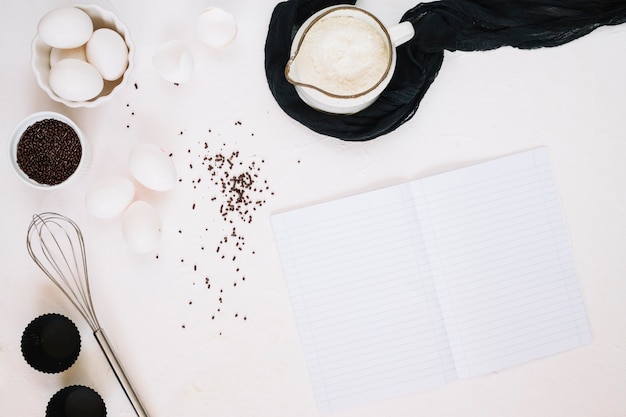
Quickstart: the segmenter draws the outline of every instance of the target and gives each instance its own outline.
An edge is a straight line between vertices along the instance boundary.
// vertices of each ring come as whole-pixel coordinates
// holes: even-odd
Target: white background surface
[[[626,416],[626,108],[626,27],[607,27],[561,47],[532,51],[507,48],[481,53],[446,53],[441,71],[413,119],[391,134],[366,143],[348,143],[316,134],[287,117],[275,103],[267,87],[263,66],[263,48],[269,19],[276,2],[213,1],[188,0],[183,2],[157,1],[113,1],[102,5],[114,9],[129,28],[136,46],[135,69],[128,86],[111,101],[95,109],[70,109],[50,100],[37,85],[29,66],[30,44],[41,16],[51,9],[70,2],[5,2],[0,18],[2,60],[0,130],[5,145],[14,126],[33,111],[54,110],[69,116],[81,127],[92,143],[94,157],[87,175],[67,188],[50,192],[31,189],[21,183],[10,168],[5,150],[0,160],[2,236],[0,291],[0,416],[43,416],[47,400],[58,390],[70,384],[90,385],[105,398],[110,417],[134,415],[86,324],[28,257],[25,245],[26,228],[33,213],[56,210],[77,220],[85,235],[94,301],[101,321],[152,416],[317,416],[312,393],[269,223],[270,213],[400,182],[543,145],[549,150],[571,237],[594,340],[592,345],[491,375],[455,382],[443,388],[340,412],[335,416]],[[164,235],[157,254],[137,255],[128,248],[121,233],[120,219],[98,220],[85,212],[84,192],[107,172],[129,175],[126,159],[133,144],[152,142],[173,153],[182,182],[172,191],[159,194],[138,187],[137,197],[152,202],[161,214]],[[234,263],[217,257],[213,250],[228,230],[209,198],[220,193],[208,186],[192,188],[190,163],[200,163],[204,141],[212,150],[239,151],[242,162],[257,161],[274,195],[254,215],[253,223],[237,225],[250,249]],[[21,356],[19,346],[22,330],[31,319],[48,312],[64,313],[80,327],[83,346],[80,358],[68,372],[46,376],[30,368]],[[192,52],[197,66],[192,80],[177,87],[160,79],[150,63],[159,44],[174,38],[182,40]],[[239,21],[239,38],[225,50],[212,50],[196,37],[195,21],[201,10],[213,4],[231,11]],[[415,3],[404,0],[379,2],[360,1],[391,24]],[[211,276],[211,290],[204,285],[204,276]]]

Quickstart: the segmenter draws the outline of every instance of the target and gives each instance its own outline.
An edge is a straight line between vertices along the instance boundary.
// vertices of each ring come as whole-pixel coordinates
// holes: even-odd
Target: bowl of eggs
[[[50,11],[41,18],[37,27],[37,33],[32,43],[31,67],[39,85],[52,99],[69,107],[94,107],[112,98],[114,94],[126,84],[133,65],[134,46],[130,38],[128,29],[115,14],[96,5],[81,5],[59,7]]]

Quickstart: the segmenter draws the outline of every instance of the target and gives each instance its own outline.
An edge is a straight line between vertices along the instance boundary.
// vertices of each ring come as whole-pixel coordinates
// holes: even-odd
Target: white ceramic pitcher
[[[352,114],[364,109],[373,103],[386,87],[392,78],[396,63],[396,47],[413,38],[414,34],[414,28],[410,22],[403,22],[387,29],[376,16],[358,7],[346,5],[339,5],[323,9],[307,19],[297,32],[292,43],[290,58],[285,69],[285,75],[288,81],[293,84],[300,98],[311,107],[321,111],[337,114]],[[304,62],[298,59],[302,47],[307,41],[307,36],[312,36],[313,29],[326,19],[333,17],[347,17],[351,19],[359,19],[359,26],[364,23],[374,30],[381,38],[386,50],[384,57],[383,70],[364,88],[358,91],[337,93],[330,91],[302,75],[318,69],[311,67],[311,62]],[[344,42],[349,48],[362,46],[367,42],[362,42],[348,43]],[[331,33],[330,37],[332,43],[332,36],[343,36],[340,34]],[[303,69],[304,64],[309,67]],[[347,55],[351,51],[345,51]]]

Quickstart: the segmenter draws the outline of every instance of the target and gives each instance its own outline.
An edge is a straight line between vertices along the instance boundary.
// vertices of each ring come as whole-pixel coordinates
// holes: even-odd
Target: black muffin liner
[[[79,355],[81,346],[79,331],[73,322],[65,316],[54,313],[49,313],[38,317],[29,323],[23,333],[21,341],[21,349],[23,357],[30,366],[39,371],[46,373],[58,373],[66,370],[74,364]]]
[[[101,396],[94,390],[88,387],[80,385],[73,385],[64,388],[55,393],[49,401],[46,410],[45,417],[105,417],[107,413],[105,404]]]

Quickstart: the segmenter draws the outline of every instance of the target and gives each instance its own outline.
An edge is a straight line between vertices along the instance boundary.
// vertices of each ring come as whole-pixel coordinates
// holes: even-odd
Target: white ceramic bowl
[[[87,101],[70,101],[58,96],[51,88],[49,84],[50,60],[50,55],[51,47],[45,43],[36,35],[32,43],[31,56],[31,67],[34,73],[39,86],[48,94],[51,99],[64,104],[69,107],[75,108],[82,107],[94,107],[111,99],[118,90],[122,89],[127,82],[133,67],[134,45],[130,37],[128,29],[118,18],[113,12],[104,9],[96,5],[73,5],[87,13],[93,21],[94,29],[105,28],[113,29],[122,36],[128,48],[128,66],[122,77],[114,81],[104,81],[104,87],[99,95]]]
[[[89,144],[81,130],[72,120],[65,116],[55,112],[45,111],[32,114],[24,119],[16,126],[11,135],[8,142],[9,148],[9,156],[10,164],[19,178],[26,184],[37,189],[48,190],[56,189],[73,181],[85,172],[89,164],[91,156],[91,149]],[[62,122],[70,126],[76,132],[82,148],[81,159],[75,171],[66,180],[59,184],[53,185],[46,185],[33,180],[27,174],[23,172],[17,162],[17,151],[19,142],[27,128],[35,123],[47,119],[54,119]]]

